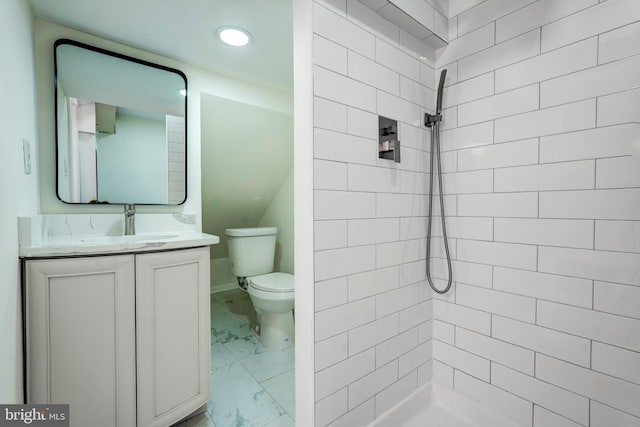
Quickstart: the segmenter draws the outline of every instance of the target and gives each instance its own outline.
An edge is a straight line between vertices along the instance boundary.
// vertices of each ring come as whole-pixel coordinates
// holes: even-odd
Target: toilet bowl
[[[254,332],[259,341],[266,347],[279,350],[292,347],[294,339],[294,321],[293,317],[294,297],[294,276],[286,273],[276,272],[249,278],[248,292],[258,317],[258,327]]]
[[[228,240],[230,264],[232,272],[238,279],[239,286],[248,292],[258,316],[258,323],[253,331],[260,342],[266,347],[273,349],[285,349],[293,346],[294,334],[294,321],[293,317],[294,297],[294,275],[280,272],[273,272],[277,227],[261,227],[259,228],[240,228],[224,230]]]

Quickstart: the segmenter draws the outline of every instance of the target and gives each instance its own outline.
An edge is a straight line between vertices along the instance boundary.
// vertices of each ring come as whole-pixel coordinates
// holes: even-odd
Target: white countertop
[[[29,243],[21,246],[19,251],[20,257],[31,258],[37,258],[102,254],[110,254],[157,251],[210,245],[218,244],[220,240],[218,236],[192,231],[176,231],[172,232],[144,233],[131,236],[105,236],[93,235],[72,237],[64,236],[46,239],[46,241]]]

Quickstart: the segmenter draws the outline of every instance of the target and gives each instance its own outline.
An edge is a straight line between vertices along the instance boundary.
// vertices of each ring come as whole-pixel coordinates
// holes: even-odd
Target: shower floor
[[[478,424],[473,424],[457,416],[455,413],[444,407],[436,404],[429,404],[419,412],[407,420],[400,426],[405,427],[478,427]]]
[[[373,423],[372,427],[519,427],[524,426],[500,414],[480,403],[472,400],[443,385],[433,382],[417,390],[417,391]]]

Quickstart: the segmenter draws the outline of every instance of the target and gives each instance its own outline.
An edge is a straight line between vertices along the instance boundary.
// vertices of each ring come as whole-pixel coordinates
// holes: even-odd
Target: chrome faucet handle
[[[134,204],[124,204],[125,227],[125,235],[135,235],[135,213],[136,213]]]

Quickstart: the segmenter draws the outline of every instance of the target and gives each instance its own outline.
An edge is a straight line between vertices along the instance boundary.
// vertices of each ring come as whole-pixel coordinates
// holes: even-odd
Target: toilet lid
[[[276,272],[263,275],[251,277],[250,279],[250,285],[257,289],[272,292],[290,292],[294,291],[294,276],[291,274]]]

